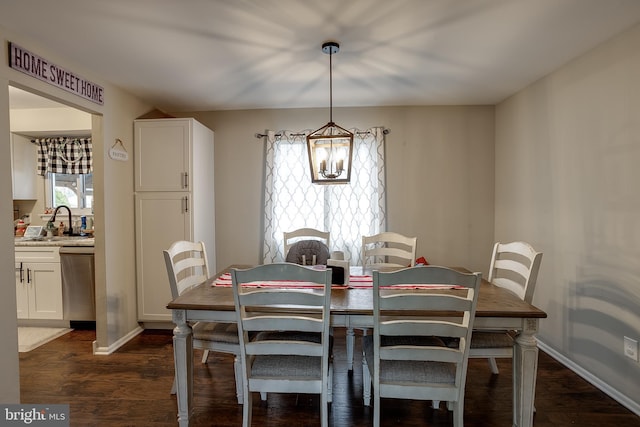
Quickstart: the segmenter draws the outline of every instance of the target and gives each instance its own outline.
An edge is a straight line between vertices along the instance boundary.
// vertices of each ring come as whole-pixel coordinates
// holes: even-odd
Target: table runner
[[[266,281],[264,282],[254,282],[244,283],[243,286],[265,288],[271,287],[276,288],[304,288],[317,289],[323,286],[310,282],[288,281]],[[332,289],[365,288],[372,288],[373,284],[372,275],[353,274],[353,269],[349,279],[349,285],[332,285]],[[458,289],[462,286],[433,284],[406,284],[402,285],[393,286],[394,289]],[[232,287],[231,273],[224,273],[212,282],[212,286],[225,287]],[[360,271],[362,267],[355,267]],[[384,289],[391,287],[382,287]]]
[[[319,289],[323,286],[312,282],[290,281],[265,281],[263,282],[251,282],[243,283],[243,286],[248,287],[255,287],[266,288],[270,287],[277,288],[302,288]],[[232,287],[231,273],[224,273],[212,282],[212,286],[225,287]],[[332,285],[332,289],[347,289],[347,286],[341,285]]]

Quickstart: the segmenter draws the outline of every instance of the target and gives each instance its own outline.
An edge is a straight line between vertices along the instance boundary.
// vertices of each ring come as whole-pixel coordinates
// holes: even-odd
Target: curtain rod
[[[254,134],[255,138],[260,139],[264,138],[268,135],[267,134],[257,133]],[[370,133],[370,131],[356,131],[355,134],[358,135],[365,135]],[[291,136],[295,137],[304,136],[307,134],[303,133],[293,133],[295,134],[291,134]],[[383,134],[386,135],[390,133],[390,129],[386,128],[383,130]],[[282,133],[276,133],[275,136],[278,136],[276,137],[282,136]]]
[[[91,135],[90,134],[88,135],[65,135],[47,136],[31,137],[31,142],[34,142],[44,140],[51,140],[72,139],[92,139]]]

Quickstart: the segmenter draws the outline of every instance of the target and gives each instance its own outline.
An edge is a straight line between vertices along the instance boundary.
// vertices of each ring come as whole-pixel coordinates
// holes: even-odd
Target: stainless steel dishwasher
[[[59,251],[60,257],[62,276],[63,305],[64,319],[73,322],[95,322],[96,318],[95,309],[95,284],[94,261],[94,247],[90,246],[62,246]]]

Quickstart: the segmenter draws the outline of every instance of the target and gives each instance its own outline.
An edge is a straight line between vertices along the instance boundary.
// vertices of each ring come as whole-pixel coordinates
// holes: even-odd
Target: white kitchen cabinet
[[[17,319],[36,319],[63,320],[63,300],[61,271],[59,253],[59,247],[15,247],[15,276],[17,303]]]
[[[187,191],[189,187],[189,175],[191,171],[191,160],[193,128],[187,119],[164,119],[160,120],[139,120],[135,122],[135,144],[134,148],[135,166],[135,191]]]
[[[135,196],[136,262],[138,318],[141,322],[172,321],[171,312],[165,307],[172,299],[162,251],[178,240],[204,241],[212,274],[216,271],[215,256],[214,154],[213,150],[214,136],[212,131],[190,117],[178,119],[152,119],[136,120],[134,125],[135,131],[134,153],[135,161]]]
[[[12,178],[13,200],[33,200],[37,199],[37,146],[31,142],[28,138],[15,134],[11,134],[11,156]]]

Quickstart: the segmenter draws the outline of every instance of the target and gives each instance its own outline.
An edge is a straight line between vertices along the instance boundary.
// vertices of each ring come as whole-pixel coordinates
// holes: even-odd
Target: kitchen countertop
[[[15,238],[14,242],[16,246],[28,247],[29,246],[94,246],[94,237],[73,237],[62,237],[44,238],[41,240],[25,240],[22,238]]]

